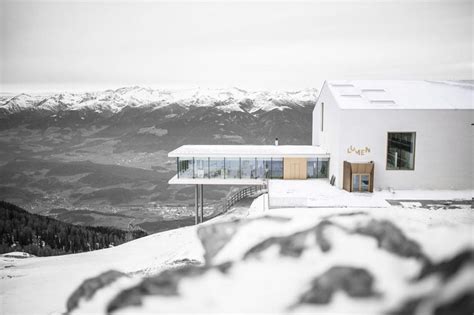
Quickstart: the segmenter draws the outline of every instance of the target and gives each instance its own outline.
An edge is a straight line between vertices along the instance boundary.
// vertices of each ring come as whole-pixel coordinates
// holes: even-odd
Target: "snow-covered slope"
[[[19,259],[0,257],[0,314],[39,314],[62,313],[65,309],[66,302],[69,296],[81,283],[85,279],[111,269],[115,269],[127,273],[144,275],[157,272],[174,266],[182,259],[187,258],[203,262],[203,250],[195,231],[195,227],[186,227],[149,236],[112,248],[85,253],[52,257]]]
[[[72,314],[150,314],[176,312],[197,313],[249,312],[254,313],[270,312],[283,313],[307,312],[377,314],[390,312],[394,314],[440,314],[472,313],[473,279],[474,275],[472,233],[473,217],[471,209],[406,209],[398,207],[380,208],[359,208],[278,209],[258,213],[262,208],[264,195],[252,203],[249,217],[240,219],[231,215],[213,220],[199,226],[187,227],[142,238],[114,248],[87,253],[57,257],[20,259],[1,258],[0,312],[7,314],[41,314],[64,313],[67,307]],[[241,211],[240,216],[249,212]]]
[[[22,94],[12,97],[0,97],[0,108],[9,113],[13,113],[25,110],[47,110],[51,111],[92,109],[100,112],[105,111],[118,112],[127,107],[135,107],[148,106],[158,108],[174,104],[179,104],[186,107],[195,106],[217,106],[225,112],[240,111],[255,112],[260,110],[265,111],[276,109],[283,110],[288,102],[301,105],[305,102],[315,101],[317,97],[317,89],[308,89],[294,92],[246,91],[238,88],[222,89],[212,89],[198,88],[178,90],[159,90],[136,86],[96,92],[78,93],[64,93],[48,95],[34,95]]]

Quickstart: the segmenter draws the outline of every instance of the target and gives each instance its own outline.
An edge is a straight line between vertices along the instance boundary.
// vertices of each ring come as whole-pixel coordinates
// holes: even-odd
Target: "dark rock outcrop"
[[[469,250],[466,249],[458,254],[451,258],[438,263],[427,263],[423,268],[417,278],[417,280],[423,279],[431,275],[436,274],[440,275],[444,279],[450,278],[451,276],[455,274],[464,266],[469,263],[474,264],[474,250],[471,249]]]
[[[214,257],[226,246],[241,227],[255,220],[263,221],[267,220],[281,222],[289,221],[289,219],[275,216],[265,216],[263,217],[254,219],[236,220],[225,222],[220,222],[213,224],[209,224],[200,226],[197,232],[205,251],[204,257],[207,264],[211,264]]]
[[[107,312],[111,313],[119,309],[130,306],[138,306],[142,304],[142,298],[145,296],[172,296],[179,295],[178,288],[179,282],[184,278],[190,278],[200,276],[212,269],[218,270],[225,275],[233,264],[227,263],[210,268],[210,267],[190,265],[180,268],[166,270],[155,276],[145,278],[137,285],[121,292],[114,298],[110,301],[107,307]]]
[[[449,282],[452,277],[458,274],[461,269],[469,264],[474,264],[474,250],[470,249],[466,249],[452,257],[438,263],[433,263],[427,262],[422,269],[419,274],[412,282],[415,283],[423,280],[431,276],[439,277],[443,283]],[[466,314],[474,314],[474,292],[466,290],[459,296],[451,301],[435,305],[433,313],[437,315]],[[389,314],[398,315],[402,315],[419,314],[418,310],[422,305],[426,303],[430,304],[438,298],[439,293],[436,289],[421,296],[416,298],[406,300],[399,308],[390,312]]]
[[[474,292],[464,292],[459,296],[455,298],[451,301],[439,304],[435,306],[431,313],[431,314],[436,315],[465,315],[474,313]],[[387,314],[392,315],[413,315],[420,314],[419,310],[425,302],[431,303],[430,300],[433,300],[433,296],[427,295],[426,296],[420,297],[413,299],[407,301],[397,309],[392,311],[387,312]]]
[[[205,252],[204,256],[206,264],[212,263],[211,261],[224,246],[230,241],[237,231],[239,227],[246,223],[240,219],[235,221],[218,223],[219,224],[213,224],[200,226],[197,231],[200,241],[204,248]]]
[[[428,262],[428,259],[422,251],[421,246],[416,242],[408,238],[403,232],[403,231],[391,222],[386,220],[376,220],[372,219],[366,224],[358,227],[352,232],[359,234],[374,237],[377,241],[379,247],[384,249],[399,256],[420,259]]]
[[[326,304],[330,302],[334,293],[339,290],[341,290],[351,297],[360,298],[373,297],[377,295],[374,291],[373,287],[374,279],[370,272],[362,268],[358,268],[345,266],[336,266],[331,268],[321,275],[314,279],[311,283],[311,288],[301,296],[299,303],[308,304]]]
[[[118,271],[110,270],[95,277],[90,278],[85,280],[71,295],[68,299],[66,304],[68,313],[75,309],[78,306],[81,299],[90,300],[94,296],[96,292],[105,287],[109,285],[120,278],[127,275],[123,273]]]
[[[144,278],[138,285],[122,291],[113,299],[109,303],[107,307],[107,312],[110,313],[118,309],[128,306],[137,306],[141,305],[143,296],[152,295],[157,295],[168,296],[177,295],[178,293],[177,289],[179,281],[186,276],[195,276],[204,273],[206,269],[202,267],[189,266],[183,268],[168,270],[165,271],[156,276]]]
[[[470,291],[472,292],[467,292],[461,296],[448,303],[439,306],[434,310],[434,315],[451,315],[474,314],[474,292]]]

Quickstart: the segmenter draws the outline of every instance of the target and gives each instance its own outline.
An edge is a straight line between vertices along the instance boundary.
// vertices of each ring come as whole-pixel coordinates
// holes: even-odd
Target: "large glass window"
[[[315,158],[309,158],[311,159],[307,159],[307,178],[317,178],[317,159]]]
[[[271,161],[271,178],[278,179],[282,179],[283,177],[283,158],[273,158]]]
[[[276,179],[280,179],[284,178],[284,158],[261,159],[253,158],[180,158],[177,159],[177,167],[178,177],[183,178],[222,178],[237,179],[241,178],[248,179],[252,178],[268,179],[272,178]],[[307,178],[327,178],[329,171],[329,158],[307,158]]]
[[[209,159],[207,158],[195,158],[194,163],[195,161],[195,168],[194,177],[197,178],[205,178],[209,177]]]
[[[236,178],[240,178],[240,159],[236,158],[231,158],[227,159],[226,157],[225,162],[226,175],[225,178],[233,179]]]
[[[318,159],[317,173],[317,177],[320,178],[328,178],[329,168],[329,159],[327,158],[320,158],[322,159]]]
[[[215,158],[210,158],[209,163],[209,177],[212,178],[224,178],[224,160],[222,157],[221,159]]]
[[[178,158],[178,177],[181,178],[193,178],[194,174],[193,173],[193,158]]]
[[[415,143],[415,133],[403,132],[401,133],[388,133],[387,156],[387,170],[414,170]]]
[[[310,178],[328,178],[329,160],[328,158],[311,158],[307,160],[307,177]]]
[[[256,178],[256,168],[255,166],[256,162],[256,158],[248,159],[243,158],[242,160],[241,158],[241,178],[247,178],[245,179],[252,178]]]
[[[268,160],[264,159],[257,159],[257,178],[270,178],[271,176],[271,161],[269,158]]]

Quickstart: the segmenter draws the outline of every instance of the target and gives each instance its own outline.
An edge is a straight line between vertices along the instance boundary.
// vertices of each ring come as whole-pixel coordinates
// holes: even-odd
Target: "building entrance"
[[[373,192],[374,162],[362,163],[352,163],[345,161],[344,162],[343,185],[343,189],[352,192]]]

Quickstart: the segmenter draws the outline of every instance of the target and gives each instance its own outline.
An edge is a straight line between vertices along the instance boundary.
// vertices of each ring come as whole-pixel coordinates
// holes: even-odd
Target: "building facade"
[[[325,81],[313,113],[313,145],[325,148],[330,154],[329,177],[334,177],[336,186],[351,191],[370,191],[377,189],[472,189],[473,149],[473,86],[458,83],[415,81]]]
[[[326,179],[337,187],[352,192],[369,192],[382,189],[447,189],[451,190],[472,189],[474,133],[473,85],[454,82],[405,81],[325,81],[313,112],[312,145],[207,145],[184,145],[169,153],[169,157],[176,158],[176,175],[168,183],[173,184],[218,185],[260,185],[268,180],[275,179],[291,180],[296,179]]]
[[[319,146],[259,145],[184,145],[169,153],[169,157],[176,158],[177,168],[177,175],[170,180],[170,184],[231,185],[260,185],[268,179],[303,179],[328,178],[329,172],[329,154]]]

